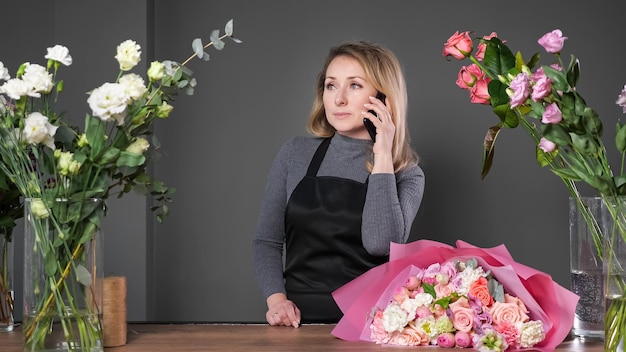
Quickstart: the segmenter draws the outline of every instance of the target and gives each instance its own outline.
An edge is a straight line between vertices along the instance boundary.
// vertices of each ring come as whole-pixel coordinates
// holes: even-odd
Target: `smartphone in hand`
[[[376,140],[376,128],[372,122],[367,118],[363,118],[363,122],[371,138],[374,143]],[[385,98],[386,98],[384,94],[379,92],[376,97],[378,99],[385,103]],[[372,110],[368,111],[373,114],[375,116],[377,116],[376,112]]]

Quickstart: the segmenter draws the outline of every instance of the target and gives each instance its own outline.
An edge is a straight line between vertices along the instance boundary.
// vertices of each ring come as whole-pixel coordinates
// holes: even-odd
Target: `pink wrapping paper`
[[[486,270],[490,270],[494,276],[503,286],[505,291],[521,299],[529,309],[531,319],[542,321],[546,332],[546,339],[531,349],[541,351],[552,351],[567,337],[573,324],[575,309],[579,297],[553,281],[550,275],[516,262],[503,244],[492,248],[480,248],[459,240],[454,247],[440,242],[428,240],[420,240],[406,244],[391,243],[390,261],[371,269],[333,292],[333,296],[344,315],[332,332],[335,337],[351,341],[370,341],[370,313],[373,307],[384,308],[390,294],[397,287],[403,284],[407,277],[416,267],[425,268],[434,263],[441,263],[454,258],[465,259],[476,258],[479,264]]]

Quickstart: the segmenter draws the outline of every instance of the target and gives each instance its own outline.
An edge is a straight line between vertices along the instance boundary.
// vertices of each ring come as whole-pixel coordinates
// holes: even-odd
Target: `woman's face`
[[[336,129],[338,133],[349,137],[363,139],[370,139],[369,135],[363,123],[363,117],[362,112],[367,111],[363,104],[370,103],[369,96],[376,96],[377,92],[371,83],[366,80],[364,71],[360,64],[354,59],[346,56],[338,56],[332,60],[327,69],[324,83],[323,102],[327,120]]]

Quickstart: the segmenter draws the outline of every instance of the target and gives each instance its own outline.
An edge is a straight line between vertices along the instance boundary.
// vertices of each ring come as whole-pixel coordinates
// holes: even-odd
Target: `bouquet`
[[[567,37],[560,30],[556,29],[538,38],[538,44],[554,59],[546,65],[539,65],[540,56],[537,52],[526,61],[520,52],[514,54],[496,32],[475,39],[471,39],[471,32],[455,32],[444,45],[443,56],[460,60],[469,59],[471,63],[461,68],[457,76],[456,85],[469,92],[471,103],[490,105],[499,121],[487,130],[483,143],[484,149],[482,173],[483,178],[487,175],[493,162],[496,139],[503,129],[521,127],[527,132],[535,146],[535,155],[540,166],[547,167],[562,180],[586,221],[595,243],[596,250],[607,270],[605,289],[608,302],[605,326],[605,349],[613,352],[626,336],[626,272],[624,268],[626,236],[626,179],[624,159],[626,155],[626,125],[616,121],[615,145],[623,160],[617,173],[610,167],[602,137],[603,125],[596,111],[588,106],[576,86],[580,77],[580,62],[573,54],[568,62],[564,62],[561,55]],[[605,212],[609,220],[606,230],[601,228],[602,221],[596,219],[581,199],[577,183],[585,183],[597,192],[603,200]],[[626,85],[615,102],[626,114]],[[474,40],[478,43],[475,51]]]
[[[45,65],[28,62],[21,65],[14,76],[0,62],[0,80],[5,81],[0,87],[0,190],[13,189],[18,191],[27,216],[25,229],[34,232],[34,242],[24,247],[33,252],[26,256],[25,274],[25,312],[23,328],[26,350],[46,348],[45,338],[52,332],[52,324],[59,318],[67,346],[84,350],[99,350],[101,341],[100,308],[96,303],[99,296],[96,279],[102,269],[96,265],[100,258],[91,258],[87,248],[98,232],[107,208],[102,203],[111,196],[121,197],[130,191],[153,196],[158,204],[152,208],[160,223],[167,214],[174,189],[151,177],[147,171],[148,163],[158,158],[159,141],[151,130],[155,121],[166,118],[172,113],[174,97],[180,93],[193,94],[196,81],[187,65],[192,58],[209,59],[206,48],[212,46],[219,50],[225,46],[223,39],[229,38],[237,43],[242,42],[233,37],[233,21],[229,20],[221,36],[219,29],[211,32],[211,42],[205,45],[199,37],[192,42],[193,55],[181,63],[172,60],[152,61],[144,77],[131,71],[141,60],[141,48],[134,40],[127,40],[118,45],[115,57],[119,65],[119,72],[113,81],[105,83],[89,92],[87,100],[91,111],[85,115],[84,128],[68,123],[54,107],[66,83],[60,78],[61,69],[72,64],[69,48],[59,45],[48,48]],[[88,300],[86,307],[81,300]]]
[[[473,348],[482,351],[510,351],[530,348],[543,351],[551,351],[568,335],[578,297],[554,282],[549,275],[515,262],[504,246],[480,248],[458,240],[456,248],[436,241],[421,240],[407,244],[392,244],[389,262],[374,268],[333,292],[333,297],[345,315],[332,332],[337,337],[348,340],[360,340],[392,345],[459,347]]]

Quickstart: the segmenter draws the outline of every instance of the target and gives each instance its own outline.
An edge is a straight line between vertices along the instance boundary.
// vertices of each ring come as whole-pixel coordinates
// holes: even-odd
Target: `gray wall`
[[[548,170],[540,169],[534,159],[534,147],[522,130],[505,130],[498,139],[495,165],[486,180],[480,181],[481,143],[486,129],[497,122],[488,107],[470,104],[466,93],[454,85],[460,63],[446,61],[441,55],[443,42],[455,31],[472,30],[481,35],[495,31],[515,49],[528,56],[542,49],[535,41],[546,32],[559,27],[568,38],[564,52],[576,54],[583,64],[579,90],[602,117],[611,154],[613,127],[622,112],[613,102],[626,82],[625,50],[619,28],[626,5],[620,2],[595,5],[591,2],[531,1],[519,9],[504,1],[349,1],[225,0],[219,1],[163,0],[121,1],[28,1],[3,2],[5,18],[0,24],[0,32],[5,33],[0,60],[14,70],[18,62],[42,60],[46,47],[58,43],[69,46],[76,63],[66,72],[68,109],[81,118],[86,110],[84,93],[115,76],[114,47],[124,39],[136,39],[145,49],[144,65],[155,58],[183,60],[190,54],[191,39],[201,36],[207,40],[210,31],[234,17],[235,35],[245,42],[239,45],[229,42],[223,52],[210,51],[211,62],[196,61],[191,64],[199,83],[194,97],[179,96],[174,114],[155,129],[163,144],[164,156],[154,168],[156,177],[177,188],[171,215],[164,224],[156,224],[149,211],[149,201],[135,196],[112,202],[106,230],[106,274],[128,276],[129,321],[255,322],[264,320],[265,307],[254,277],[251,244],[270,163],[282,142],[293,135],[306,134],[304,126],[311,105],[314,79],[329,47],[346,40],[367,40],[382,43],[394,50],[404,65],[409,88],[411,143],[420,154],[427,181],[423,204],[412,231],[411,240],[426,238],[453,244],[458,238],[480,246],[493,246],[504,243],[518,261],[550,273],[556,281],[569,288],[567,190]],[[33,4],[36,10],[24,10],[39,21],[15,15]],[[25,19],[33,28],[16,35]]]

